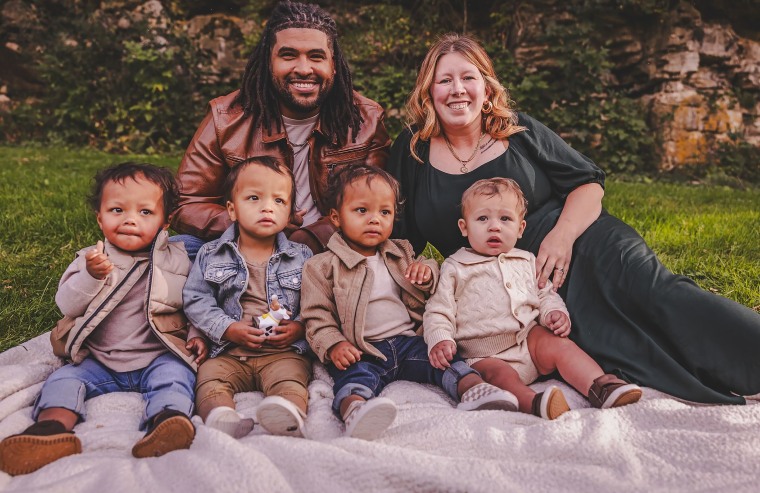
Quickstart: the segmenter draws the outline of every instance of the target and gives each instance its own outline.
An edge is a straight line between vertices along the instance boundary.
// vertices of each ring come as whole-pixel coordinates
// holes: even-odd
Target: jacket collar
[[[291,257],[296,257],[298,253],[296,246],[293,242],[289,241],[283,232],[279,232],[275,239],[275,247],[274,256],[285,255]],[[237,223],[234,223],[229,226],[218,240],[218,244],[214,250],[216,252],[228,246],[236,250],[237,250],[236,241],[239,235],[238,227]]]
[[[362,262],[366,262],[366,257],[350,248],[340,233],[336,232],[330,238],[327,245],[327,249],[334,253],[345,265],[348,269],[352,269]],[[383,258],[390,256],[401,258],[404,254],[400,247],[390,240],[387,240],[379,245],[378,250]]]
[[[276,131],[277,126],[276,126],[275,122],[271,122],[270,126],[272,129],[271,133],[266,131],[263,125],[260,126],[261,140],[264,143],[269,144],[274,142],[286,140],[287,136],[284,124],[281,118],[279,118],[281,132]],[[319,134],[322,138],[326,137],[321,128],[321,117],[319,117],[313,130],[313,133]],[[336,140],[333,144],[337,143]]]
[[[149,260],[153,251],[168,248],[168,232],[162,229],[152,243],[150,251],[140,252],[129,252],[122,250],[115,246],[106,239],[104,241],[104,250],[108,257],[110,262],[116,267],[123,270],[128,269],[137,262],[145,261]]]
[[[463,247],[449,257],[451,259],[461,264],[469,265],[493,261],[498,258],[515,258],[527,260],[531,260],[531,254],[527,251],[516,248],[514,248],[508,252],[500,254],[497,257],[482,255],[469,248]]]

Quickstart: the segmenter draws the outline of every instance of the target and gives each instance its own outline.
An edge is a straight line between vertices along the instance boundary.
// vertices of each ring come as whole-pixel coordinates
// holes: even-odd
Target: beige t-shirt
[[[319,114],[301,121],[282,116],[286,132],[294,152],[294,165],[293,170],[296,188],[295,198],[296,204],[296,210],[306,210],[303,225],[310,225],[321,217],[311,193],[309,174],[309,161],[310,147],[307,142],[316,125]]]
[[[250,325],[256,326],[255,319],[260,316],[269,311],[269,305],[266,295],[266,271],[268,262],[252,263],[246,261],[249,274],[247,287],[240,300],[243,311],[243,317],[241,321]],[[234,345],[229,349],[228,354],[235,356],[253,356],[283,352],[289,348],[279,349],[265,346],[259,349],[251,349]]]
[[[372,270],[374,275],[374,280],[368,303],[365,320],[364,340],[375,341],[400,335],[409,336],[414,336],[415,323],[411,318],[401,298],[401,289],[392,278],[386,265],[379,253],[372,257],[366,257],[368,268]]]

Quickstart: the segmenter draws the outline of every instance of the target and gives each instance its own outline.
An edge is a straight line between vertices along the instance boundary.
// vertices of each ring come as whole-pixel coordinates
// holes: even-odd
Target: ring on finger
[[[559,271],[563,274],[565,273],[565,269],[560,267],[555,267],[554,270],[558,270]]]

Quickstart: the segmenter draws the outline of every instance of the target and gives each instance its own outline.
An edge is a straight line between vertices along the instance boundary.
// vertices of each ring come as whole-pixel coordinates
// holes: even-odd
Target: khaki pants
[[[307,387],[311,374],[311,360],[307,357],[291,351],[252,357],[241,357],[224,354],[208,360],[201,365],[198,371],[196,385],[196,407],[198,413],[204,421],[213,408],[221,406],[235,408],[234,393],[256,391],[263,391],[265,396],[278,395],[292,402],[305,414],[307,409],[308,394]]]

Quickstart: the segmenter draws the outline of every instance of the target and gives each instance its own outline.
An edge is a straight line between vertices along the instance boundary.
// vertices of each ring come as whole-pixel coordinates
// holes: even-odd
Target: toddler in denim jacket
[[[312,255],[308,247],[288,240],[283,232],[294,212],[294,179],[291,171],[274,157],[254,157],[234,167],[228,175],[223,187],[228,213],[233,223],[220,238],[202,245],[183,291],[185,312],[192,323],[213,342],[208,360],[199,368],[196,387],[196,408],[205,424],[237,438],[247,435],[253,428],[255,421],[235,411],[234,393],[263,390],[265,397],[255,413],[259,422],[270,433],[277,435],[302,436],[308,397],[307,386],[311,373],[311,359],[305,354],[304,328],[299,316],[302,265]],[[270,336],[258,325],[258,319],[269,311],[273,295],[289,314],[289,318],[281,320]]]

